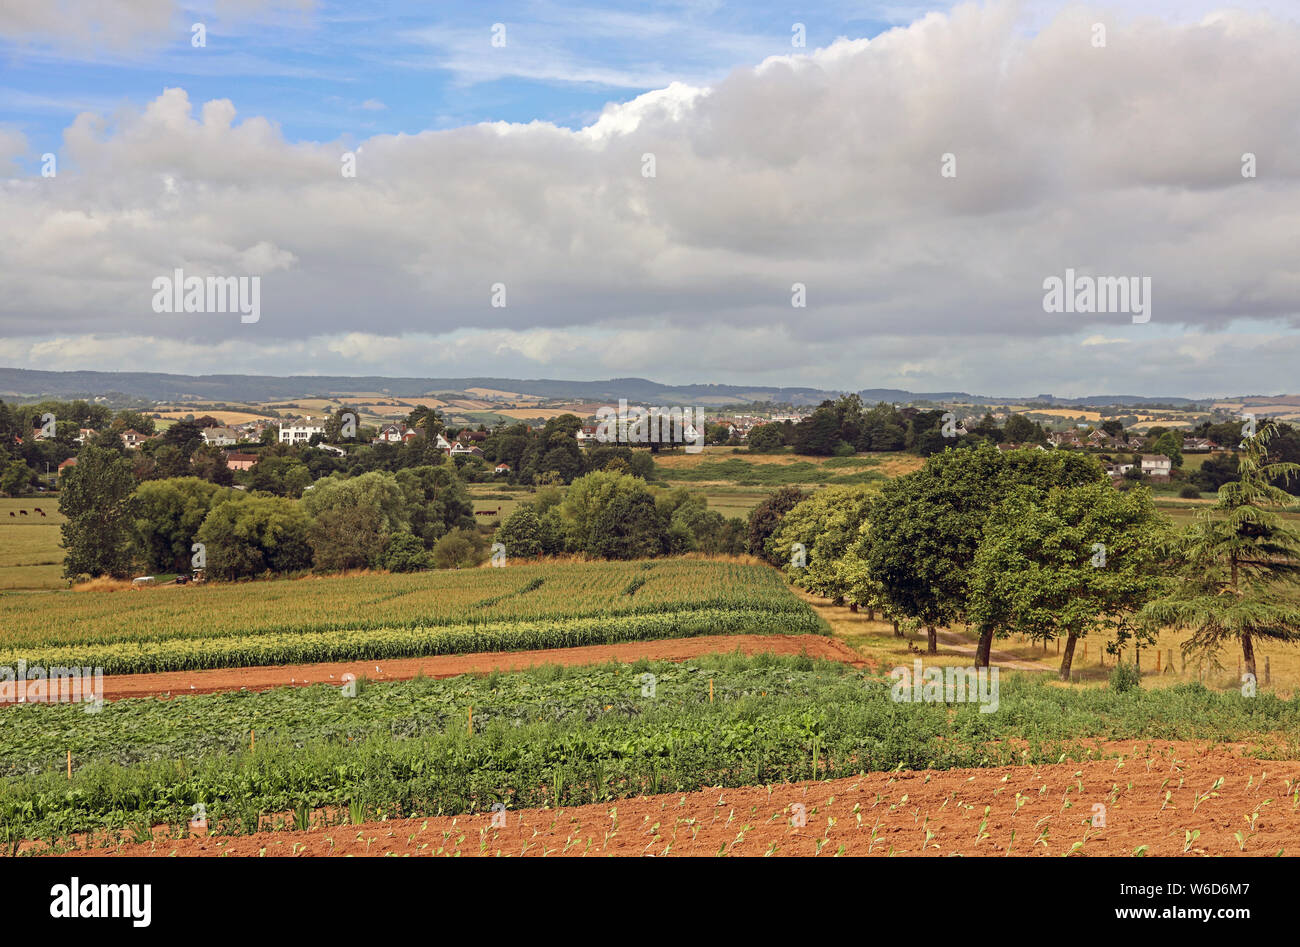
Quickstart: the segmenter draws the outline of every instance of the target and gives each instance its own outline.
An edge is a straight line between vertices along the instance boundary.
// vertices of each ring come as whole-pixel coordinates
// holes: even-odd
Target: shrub
[[[1120,662],[1112,671],[1109,677],[1109,685],[1112,690],[1121,693],[1140,688],[1140,674],[1136,665],[1126,662]]]
[[[448,533],[438,540],[432,551],[433,562],[436,567],[442,569],[468,567],[475,567],[484,560],[487,544],[476,530],[457,529]]]
[[[1187,484],[1180,489],[1178,496],[1185,499],[1199,499],[1201,495],[1200,489],[1192,484]]]
[[[534,510],[528,506],[522,506],[507,517],[505,521],[497,531],[495,539],[506,547],[506,554],[513,558],[535,558],[543,553],[543,533],[542,526]]]
[[[382,566],[392,572],[405,573],[425,570],[431,566],[431,558],[418,537],[408,531],[399,531],[390,535],[381,560]]]

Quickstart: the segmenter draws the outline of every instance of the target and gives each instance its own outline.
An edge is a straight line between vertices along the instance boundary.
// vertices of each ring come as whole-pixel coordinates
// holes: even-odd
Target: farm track
[[[1300,816],[1293,795],[1300,780],[1300,762],[1259,760],[1244,755],[1244,747],[1210,743],[1127,740],[1098,746],[1109,757],[1084,763],[871,774],[843,779],[646,796],[568,808],[510,811],[505,828],[491,828],[491,813],[410,819],[241,835],[167,839],[159,828],[155,842],[126,844],[115,850],[93,849],[73,854],[145,856],[510,855],[691,855],[695,856],[832,855],[1029,855],[1126,856],[1142,845],[1150,856],[1276,855],[1300,853]],[[804,806],[806,825],[791,825],[793,804]],[[1106,805],[1104,826],[1091,825],[1096,804]]]
[[[105,700],[145,697],[164,697],[245,689],[257,691],[286,686],[305,686],[314,682],[341,685],[343,675],[349,673],[375,681],[409,680],[416,677],[445,678],[462,674],[513,671],[548,664],[572,666],[635,661],[639,659],[681,661],[707,654],[741,651],[746,654],[801,655],[846,663],[856,667],[867,666],[861,655],[842,641],[819,635],[718,635],[578,647],[509,652],[491,652],[411,658],[249,667],[104,676]]]

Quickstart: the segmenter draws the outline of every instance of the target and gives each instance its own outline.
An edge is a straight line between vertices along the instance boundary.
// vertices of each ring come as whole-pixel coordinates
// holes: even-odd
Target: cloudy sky
[[[1128,0],[1110,7],[1058,2],[772,2],[406,3],[240,0],[195,4],[164,0],[0,1],[0,365],[43,369],[602,378],[639,375],[662,381],[1073,395],[1105,392],[1199,396],[1300,390],[1300,2]],[[237,313],[155,313],[153,281],[180,268],[188,276],[260,276],[261,319],[245,325]],[[1125,313],[1044,312],[1045,279],[1076,275],[1151,279],[1150,321]]]

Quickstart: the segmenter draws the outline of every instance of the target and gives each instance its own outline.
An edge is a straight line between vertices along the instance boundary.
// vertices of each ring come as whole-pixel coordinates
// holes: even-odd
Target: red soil
[[[808,656],[843,662],[858,667],[865,666],[862,656],[842,641],[818,635],[721,635],[580,647],[510,652],[495,652],[370,661],[251,667],[104,676],[104,699],[206,693],[238,689],[262,690],[283,686],[303,686],[313,683],[341,684],[346,672],[375,681],[407,680],[419,676],[442,678],[468,673],[518,670],[545,664],[578,665],[635,661],[641,659],[681,661],[707,654],[734,652]]]
[[[641,797],[558,810],[540,809],[508,812],[504,829],[491,826],[492,813],[315,827],[306,832],[272,831],[249,835],[167,839],[160,829],[156,842],[124,845],[112,852],[94,848],[85,854],[213,856],[440,855],[802,855],[1033,855],[1126,856],[1142,845],[1150,856],[1300,854],[1300,762],[1257,760],[1243,755],[1243,748],[1212,744],[1127,741],[1097,748],[1114,756],[1089,762],[967,770],[876,773],[845,779]],[[1093,825],[1094,805],[1105,805],[1105,825]],[[803,806],[804,825],[792,825],[795,804]]]

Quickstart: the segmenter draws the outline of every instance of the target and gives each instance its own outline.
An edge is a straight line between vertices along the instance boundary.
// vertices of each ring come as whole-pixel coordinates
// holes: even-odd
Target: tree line
[[[880,612],[889,620],[927,629],[929,651],[936,652],[938,627],[962,622],[978,631],[976,666],[987,666],[994,638],[1019,633],[1037,641],[1063,640],[1060,678],[1068,680],[1078,640],[1104,633],[1111,651],[1152,642],[1162,626],[1190,632],[1183,650],[1213,659],[1227,643],[1239,644],[1247,673],[1256,674],[1255,642],[1300,640],[1300,612],[1295,593],[1300,574],[1300,534],[1278,511],[1293,500],[1277,483],[1293,481],[1300,467],[1270,453],[1279,428],[1268,422],[1242,446],[1236,479],[1219,487],[1217,503],[1200,514],[1192,528],[1179,532],[1154,508],[1147,488],[1116,491],[1096,458],[1080,452],[1023,450],[1002,452],[988,446],[954,448],[932,455],[920,470],[888,482],[876,494],[865,488],[836,486],[806,497],[793,487],[780,490],[750,515],[750,551],[785,569],[793,583],[839,603]]]

